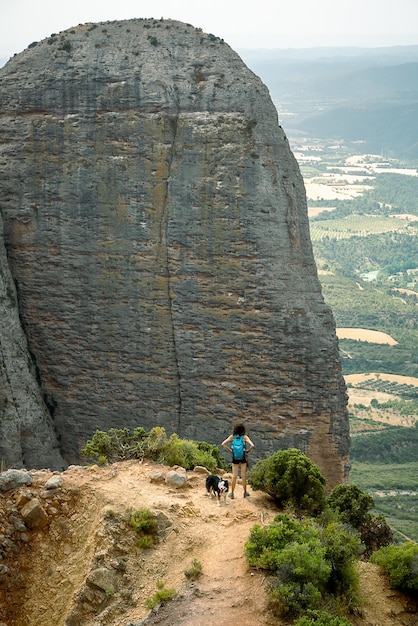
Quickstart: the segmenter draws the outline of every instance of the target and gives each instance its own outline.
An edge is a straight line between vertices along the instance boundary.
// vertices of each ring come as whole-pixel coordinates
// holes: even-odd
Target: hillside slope
[[[46,490],[44,486],[53,473],[45,470],[31,472],[33,484],[7,492],[0,500],[0,524],[3,535],[2,552],[10,574],[0,576],[0,622],[6,626],[135,626],[151,624],[185,626],[225,626],[235,622],[245,626],[282,624],[268,612],[264,574],[248,568],[243,549],[251,527],[256,523],[267,524],[278,513],[269,497],[257,492],[244,501],[241,486],[237,487],[235,500],[228,499],[220,507],[206,495],[204,470],[188,472],[188,486],[176,489],[163,482],[168,469],[152,463],[125,461],[102,468],[72,467],[62,473],[62,487]],[[364,612],[350,620],[354,626],[412,626],[416,623],[416,607],[408,607],[403,596],[392,591],[375,566],[361,563],[362,588],[364,593]],[[127,522],[127,511],[146,507],[157,513],[159,533],[155,546],[145,550],[138,547],[138,535]],[[49,523],[43,529],[23,532],[11,531],[12,521],[19,517],[19,511],[28,497],[38,497],[48,515]],[[155,593],[157,581],[164,581],[167,589],[175,588],[179,596],[158,611],[149,613],[142,603]],[[195,558],[202,564],[202,575],[193,583],[185,575]]]

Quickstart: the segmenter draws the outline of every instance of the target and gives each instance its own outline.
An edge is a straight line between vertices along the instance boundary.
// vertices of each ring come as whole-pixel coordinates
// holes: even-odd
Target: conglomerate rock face
[[[332,313],[324,303],[311,248],[303,181],[266,88],[225,42],[183,23],[148,19],[82,25],[38,43],[11,59],[0,72],[0,198],[8,263],[17,291],[20,317],[39,384],[66,462],[76,462],[82,445],[98,429],[159,425],[183,437],[220,443],[237,421],[243,421],[256,446],[255,460],[284,447],[298,447],[317,463],[331,486],[348,478],[349,435],[345,392]]]

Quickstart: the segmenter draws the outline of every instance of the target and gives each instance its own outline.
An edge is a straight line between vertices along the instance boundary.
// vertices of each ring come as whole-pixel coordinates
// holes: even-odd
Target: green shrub
[[[372,553],[382,547],[390,545],[393,541],[393,532],[383,515],[373,515],[369,514],[366,517],[360,529],[360,538],[365,547],[364,556],[368,558],[370,557]]]
[[[180,465],[186,469],[192,469],[198,465],[202,465],[210,471],[215,472],[217,468],[227,469],[227,466],[217,446],[203,442],[199,442],[181,439],[175,433],[168,437],[164,428],[156,427],[147,432],[142,428],[137,428],[132,432],[129,428],[117,429],[111,429],[107,432],[97,431],[81,450],[81,454],[88,459],[105,459],[109,462],[112,462],[134,458],[141,459],[148,458],[167,465]]]
[[[164,581],[157,581],[157,590],[152,596],[148,598],[144,601],[144,605],[147,609],[151,610],[157,606],[163,604],[177,596],[176,590],[172,588],[170,589],[166,589]]]
[[[138,545],[141,549],[146,550],[152,547],[154,543],[153,538],[152,536],[148,535],[144,535],[140,537],[138,541]]]
[[[273,571],[276,567],[276,553],[281,550],[289,543],[295,540],[300,534],[300,523],[292,519],[285,515],[279,514],[274,519],[268,527],[263,527],[257,524],[251,529],[249,539],[245,545],[245,554],[250,565],[259,568]]]
[[[325,555],[325,548],[323,547],[319,538],[313,536],[301,542],[293,542],[289,544],[284,548],[276,553],[276,573],[281,582],[295,582],[303,586],[311,583],[320,590],[324,590],[329,578],[331,570],[331,566],[326,562]]]
[[[385,569],[389,576],[392,588],[410,592],[418,592],[418,545],[412,542],[408,542],[399,546],[394,545],[383,547],[376,551],[371,557],[371,561],[379,565]]]
[[[254,490],[261,490],[273,497],[279,506],[291,506],[299,515],[303,512],[311,514],[317,514],[323,509],[325,502],[324,488],[325,479],[316,465],[298,449],[288,449],[282,451],[278,451],[268,458],[258,462],[248,474],[248,482]]]
[[[389,545],[393,539],[393,533],[383,516],[375,516],[369,513],[369,509],[374,506],[374,501],[373,497],[363,491],[357,486],[353,484],[340,484],[333,489],[327,500],[329,507],[340,515],[341,521],[349,525],[359,532],[360,538],[365,547],[364,552],[364,557],[369,557],[377,549],[383,546]]]
[[[141,508],[134,511],[129,511],[129,522],[132,527],[138,532],[144,534],[151,535],[157,533],[157,518],[153,512],[146,508]]]
[[[196,580],[202,573],[202,565],[198,560],[194,559],[193,559],[191,567],[185,570],[184,572],[185,576],[191,580]]]
[[[360,552],[360,541],[356,535],[347,531],[339,521],[333,521],[323,528],[314,518],[298,521],[285,515],[277,515],[268,527],[255,526],[251,529],[249,538],[245,545],[245,554],[250,565],[266,570],[270,573],[269,592],[269,606],[274,613],[287,618],[294,617],[308,609],[320,609],[328,601],[337,599],[347,610],[355,608],[359,603],[359,577],[355,566],[356,560]]]
[[[361,542],[357,535],[350,532],[339,522],[332,522],[322,529],[321,540],[325,550],[325,558],[331,569],[327,587],[328,592],[337,597],[342,598],[344,603],[347,608],[351,609],[360,604],[359,583],[359,573],[356,566],[357,560],[362,551]]]
[[[89,458],[96,459],[100,457],[105,457],[111,462],[133,458],[144,458],[145,450],[147,447],[147,432],[142,428],[136,428],[132,433],[129,428],[117,429],[112,428],[105,432],[97,430],[93,436],[93,438],[86,443],[85,447],[81,449],[81,453],[84,457]]]
[[[143,549],[151,548],[154,543],[158,528],[157,519],[155,514],[147,508],[141,508],[134,511],[128,509],[128,521],[130,525],[139,535],[138,546]]]
[[[355,485],[351,484],[339,484],[331,492],[327,500],[329,506],[340,513],[342,521],[349,524],[356,529],[360,529],[366,515],[374,505],[373,497],[363,491]]]
[[[68,40],[63,40],[60,46],[59,45],[59,49],[64,51],[69,52],[71,51],[72,45],[70,41]]]
[[[293,618],[302,613],[309,607],[314,607],[319,605],[321,600],[321,592],[313,583],[300,583],[292,581],[285,583],[276,582],[272,579],[270,588],[268,605],[270,610],[277,616],[282,616],[286,618]]]
[[[350,622],[344,617],[332,615],[332,614],[326,611],[320,610],[309,610],[306,615],[302,616],[295,623],[294,621],[294,626],[351,626]]]
[[[156,460],[168,465],[179,465],[187,469],[192,469],[199,465],[205,466],[209,471],[214,472],[219,466],[215,457],[211,453],[201,449],[198,443],[193,441],[180,439],[177,434],[172,434],[163,446]]]

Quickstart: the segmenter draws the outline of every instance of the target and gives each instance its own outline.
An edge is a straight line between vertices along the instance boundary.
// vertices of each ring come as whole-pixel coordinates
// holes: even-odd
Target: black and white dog
[[[228,492],[229,488],[228,480],[220,478],[219,476],[211,474],[206,479],[206,489],[211,498],[215,495],[217,499],[218,506],[220,506],[221,498],[222,494],[225,503],[226,501],[226,496]]]

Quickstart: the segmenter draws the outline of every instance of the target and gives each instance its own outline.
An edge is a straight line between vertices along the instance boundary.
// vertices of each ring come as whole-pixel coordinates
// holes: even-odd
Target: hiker
[[[238,476],[239,469],[240,469],[242,484],[244,493],[242,497],[246,498],[250,495],[246,489],[246,474],[248,463],[248,454],[254,449],[254,444],[246,434],[246,430],[244,424],[239,424],[234,427],[233,433],[221,443],[222,448],[232,454],[232,462],[233,474],[231,486],[231,493],[229,493],[229,497],[233,499],[234,497],[234,492]]]

